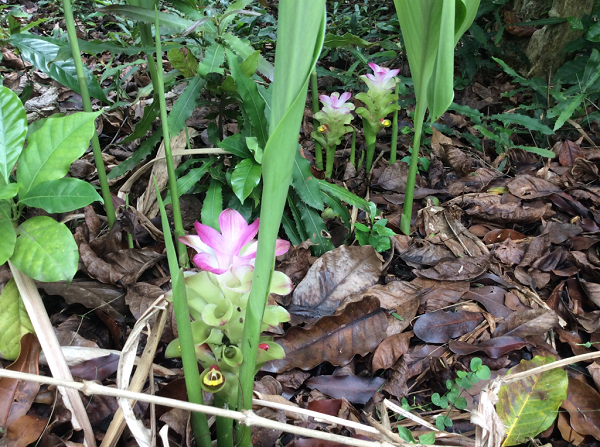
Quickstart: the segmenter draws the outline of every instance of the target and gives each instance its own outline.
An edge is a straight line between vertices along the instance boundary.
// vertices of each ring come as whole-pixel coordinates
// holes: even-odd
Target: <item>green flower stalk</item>
[[[347,101],[351,98],[351,93],[345,92],[341,95],[336,91],[330,96],[320,94],[319,99],[323,103],[323,108],[317,113],[314,116],[321,124],[316,131],[312,132],[312,136],[326,151],[326,176],[331,177],[333,169],[333,165],[335,154],[335,149],[340,143],[344,135],[352,131],[352,127],[348,126],[353,118],[351,112],[356,107],[351,103]]]
[[[377,135],[383,128],[391,126],[391,121],[385,117],[400,108],[397,103],[398,99],[398,95],[392,92],[398,81],[395,76],[399,73],[399,69],[391,70],[389,68],[381,67],[374,63],[369,63],[369,66],[375,73],[360,76],[369,88],[367,92],[361,92],[355,96],[367,106],[365,107],[359,107],[355,112],[363,118],[363,126],[367,150],[366,161],[366,169],[368,174],[370,172],[373,160]]]

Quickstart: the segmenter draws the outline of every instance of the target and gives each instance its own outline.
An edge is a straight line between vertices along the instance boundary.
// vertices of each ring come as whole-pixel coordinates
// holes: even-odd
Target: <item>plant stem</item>
[[[398,110],[395,110],[393,114],[392,128],[391,131],[392,132],[391,139],[390,158],[389,163],[392,164],[396,162],[397,149],[398,131]],[[396,85],[394,92],[396,96],[399,94],[399,89],[400,83],[399,81]]]
[[[156,71],[156,94],[159,100],[162,126],[166,161],[168,176],[168,181],[171,198],[176,239],[177,237],[184,236],[184,232],[175,173],[170,143],[170,138],[168,126],[168,119],[164,89],[162,64],[157,64]],[[162,55],[158,15],[158,11],[155,7],[156,18],[155,25],[155,36],[157,61],[162,59]],[[177,250],[179,262],[181,266],[187,265],[188,259],[186,246],[177,240]],[[163,231],[168,231],[168,225]]]
[[[182,271],[179,267],[174,245],[169,232],[169,223],[155,178],[154,180],[164,234],[165,244],[170,273],[172,277],[173,295],[173,304],[184,372],[184,376],[189,402],[200,404],[204,404],[192,331],[186,293],[185,283]],[[212,445],[206,416],[201,413],[191,412],[192,427],[197,447],[211,447]]]
[[[326,167],[325,174],[326,178],[331,178],[332,176],[334,162],[335,156],[335,152],[336,146],[332,146],[330,147],[326,147]]]
[[[318,113],[320,109],[319,106],[318,91],[318,87],[316,67],[311,74],[311,91],[312,97],[313,113]],[[323,169],[323,157],[322,148],[320,144],[315,141],[315,163],[317,168]],[[320,123],[315,119],[313,119],[313,127],[316,131]],[[329,157],[329,155],[326,156]]]
[[[410,235],[410,228],[412,217],[412,210],[414,193],[414,189],[418,164],[418,159],[422,129],[425,115],[426,107],[423,101],[418,101],[415,112],[415,129],[413,145],[408,173],[403,210],[403,213],[401,217],[401,231],[406,235]]]
[[[376,135],[373,131],[371,126],[369,123],[365,123],[364,129],[364,133],[366,146],[366,172],[368,176],[370,172],[372,165],[375,150],[376,140]]]
[[[132,249],[134,246],[133,237],[131,233],[127,232],[127,236],[128,248]],[[129,192],[126,196],[125,203],[126,207],[130,206],[129,205]]]
[[[87,84],[84,73],[82,60],[76,33],[72,8],[70,0],[63,0],[63,5],[65,21],[73,58],[75,66],[83,104],[84,112],[92,112],[91,101]],[[116,217],[108,182],[97,132],[94,132],[91,142],[97,171],[108,222],[110,229],[116,221]]]
[[[356,130],[353,126],[352,129],[352,134],[351,145],[350,164],[355,165],[356,142]]]
[[[233,420],[225,417],[217,416],[216,418],[217,440],[217,447],[233,447]],[[214,394],[214,406],[218,408],[222,408],[229,409],[228,401],[217,394]]]

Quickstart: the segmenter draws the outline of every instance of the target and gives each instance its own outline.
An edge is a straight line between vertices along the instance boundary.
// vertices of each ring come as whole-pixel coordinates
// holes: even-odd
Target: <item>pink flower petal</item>
[[[222,252],[226,252],[227,250],[223,236],[213,228],[195,221],[194,226],[202,242],[212,249]]]
[[[212,249],[202,242],[199,236],[195,235],[186,235],[178,238],[178,241],[193,248],[199,252],[208,252],[212,250]]]
[[[378,73],[381,69],[381,67],[376,64],[372,62],[367,65],[376,73]]]
[[[344,103],[348,101],[351,97],[351,93],[349,92],[344,92],[340,97],[339,101],[343,104]]]
[[[289,241],[283,240],[281,239],[277,239],[276,244],[275,251],[275,255],[278,256],[285,254],[289,249],[291,245]]]
[[[193,257],[193,261],[200,269],[211,272],[218,275],[225,273],[228,269],[219,268],[218,263],[214,256],[208,253],[199,253]]]
[[[319,99],[323,104],[331,106],[332,105],[332,101],[330,97],[326,95],[321,95],[320,94]]]
[[[240,257],[244,259],[248,259],[255,258],[256,256],[257,249],[258,245],[258,241],[254,240],[256,241],[253,241],[245,247],[244,247],[243,251],[240,251]]]
[[[256,220],[249,226],[241,214],[235,210],[227,209],[222,212],[219,218],[219,222],[223,238],[224,238],[227,250],[223,251],[231,256],[238,256],[241,249],[251,241],[258,232],[259,223],[259,219]]]

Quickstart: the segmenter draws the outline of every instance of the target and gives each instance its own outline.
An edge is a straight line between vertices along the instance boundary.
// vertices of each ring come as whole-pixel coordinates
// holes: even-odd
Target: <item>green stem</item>
[[[217,443],[217,447],[233,447],[233,420],[229,418],[221,417],[216,417]],[[228,409],[229,407],[227,399],[221,398],[218,394],[214,394],[214,406],[220,408],[224,408]]]
[[[326,178],[331,178],[332,176],[335,154],[336,146],[332,146],[330,147],[326,147],[326,169],[325,174]]]
[[[133,238],[131,233],[127,232],[127,236],[128,248],[132,249],[134,246]],[[129,205],[129,194],[127,194],[126,197],[125,202],[127,208]]]
[[[391,164],[395,163],[396,159],[397,151],[398,129],[398,110],[395,110],[393,114],[391,142],[390,154],[390,158],[389,163]],[[398,82],[395,88],[395,93],[396,97],[399,93],[399,89],[400,83]]]
[[[355,166],[355,162],[356,142],[356,130],[353,126],[352,129],[352,135],[351,146],[350,163]]]
[[[83,69],[83,65],[75,28],[73,14],[70,0],[63,0],[64,15],[73,58],[75,66],[83,104],[84,112],[93,112],[88,88]],[[99,140],[96,132],[94,132],[91,142],[97,171],[108,222],[111,229],[116,220],[116,216],[108,183]]]
[[[367,176],[370,172],[374,156],[376,141],[376,135],[373,131],[371,125],[368,123],[364,123],[364,132],[366,147],[366,170]]]
[[[183,273],[178,264],[174,245],[169,230],[169,223],[155,178],[154,181],[160,211],[169,268],[172,277],[173,295],[173,304],[179,338],[180,348],[184,372],[184,377],[189,401],[198,404],[204,404],[198,367],[187,300],[185,284]],[[197,447],[212,447],[210,432],[205,414],[192,411],[191,416],[192,427]]]
[[[179,197],[177,186],[172,154],[170,143],[170,138],[168,126],[168,119],[164,89],[162,64],[156,66],[156,94],[159,100],[162,125],[165,153],[165,159],[167,167],[168,177],[168,181],[171,198],[176,239],[177,238],[185,235],[180,208]],[[156,18],[155,25],[155,35],[157,60],[162,59],[162,55],[158,15],[158,11],[155,7]],[[186,246],[177,240],[177,250],[180,266],[187,265],[188,259]]]
[[[423,101],[418,101],[415,112],[414,131],[414,139],[407,180],[403,210],[400,227],[402,232],[408,236],[410,233],[410,227],[412,216],[412,211],[415,183],[418,164],[418,159],[422,129],[426,110],[426,106]]]
[[[318,113],[320,109],[319,105],[318,92],[318,86],[316,68],[311,72],[311,91],[312,97],[313,113]],[[319,143],[315,141],[315,161],[316,167],[322,170],[323,168],[323,157],[322,148]],[[315,119],[313,119],[313,127],[315,130],[320,126],[319,122]]]

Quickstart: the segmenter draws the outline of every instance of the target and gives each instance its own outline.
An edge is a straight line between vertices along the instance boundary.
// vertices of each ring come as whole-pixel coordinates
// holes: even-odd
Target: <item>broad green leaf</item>
[[[327,48],[342,48],[348,46],[356,46],[364,48],[367,48],[373,45],[373,44],[358,37],[350,33],[346,33],[342,36],[335,35],[330,33],[325,35],[323,46]]]
[[[241,141],[241,134],[234,134],[229,137],[225,138],[219,145],[219,147],[226,151],[235,155],[242,158],[248,158],[252,157],[252,153],[245,147]]]
[[[246,137],[246,145],[251,152],[255,161],[260,164],[262,163],[263,150],[262,149],[259,145],[256,137]]]
[[[351,221],[351,217],[350,213],[347,208],[343,205],[339,199],[335,197],[322,192],[322,198],[324,203],[331,208],[334,212],[340,216],[342,221],[347,228],[350,229]]]
[[[243,40],[231,33],[225,33],[222,38],[236,54],[246,60],[255,50],[248,42]],[[273,81],[274,73],[274,66],[261,55],[258,62],[257,71],[271,81]]]
[[[152,105],[144,107],[144,112],[141,120],[136,124],[133,132],[121,141],[125,143],[131,142],[146,135],[147,131],[151,129],[153,123],[160,113],[160,103],[155,97],[152,104]]]
[[[258,49],[242,62],[240,67],[242,72],[245,76],[250,77],[256,72],[259,60],[260,52]]]
[[[17,228],[18,236],[14,252],[10,260],[20,271],[35,280],[44,282],[71,281],[77,271],[79,256],[77,245],[69,229],[63,224],[58,222],[47,216],[37,216],[27,220]]]
[[[304,203],[300,201],[297,205],[302,221],[310,239],[314,244],[311,249],[316,256],[320,256],[333,249],[334,248],[329,237],[327,237],[327,228],[320,215],[316,210],[308,206]]]
[[[20,350],[20,341],[22,336],[28,333],[34,333],[34,329],[22,301],[14,279],[10,279],[0,294],[0,308],[2,311],[0,314],[0,355],[8,360],[14,360],[18,357]]]
[[[49,213],[62,213],[82,208],[96,201],[103,203],[103,199],[91,184],[85,181],[74,178],[62,178],[43,182],[33,187],[28,193],[26,198],[19,201],[20,204],[43,209]]]
[[[21,52],[23,57],[30,62],[38,69],[46,74],[56,81],[76,92],[80,94],[80,90],[76,72],[75,65],[72,59],[61,61],[55,61],[60,48],[67,45],[66,43],[55,39],[29,34],[14,34],[9,38],[10,43],[17,47]],[[92,72],[84,65],[84,73],[89,91],[90,95],[108,104],[109,102]]]
[[[194,56],[191,51],[186,48],[173,48],[167,53],[167,57],[173,68],[179,70],[184,77],[188,78],[192,77],[196,75],[198,71],[198,61]]]
[[[180,196],[187,193],[195,184],[197,184],[207,171],[208,169],[215,161],[214,159],[209,159],[204,162],[200,167],[191,169],[190,171],[183,176],[177,179],[177,190]],[[165,205],[171,202],[170,193],[167,197],[167,200],[164,201]]]
[[[227,50],[227,58],[230,69],[238,90],[243,102],[243,106],[248,116],[254,131],[254,135],[257,137],[259,145],[264,148],[268,140],[267,123],[264,112],[265,108],[265,102],[258,92],[257,86],[254,81],[243,74],[237,59],[236,55]]]
[[[7,219],[6,217],[0,216],[0,265],[2,265],[12,256],[16,242],[16,233],[11,220]]]
[[[231,179],[231,183],[233,191],[243,205],[245,200],[260,181],[261,175],[261,166],[252,159],[244,159],[235,166]]]
[[[286,234],[292,245],[299,245],[302,241],[297,229],[294,220],[284,213],[282,217],[282,225]]]
[[[10,174],[23,148],[27,131],[27,119],[25,110],[17,95],[9,89],[2,86],[0,89],[0,175],[8,184]],[[0,194],[0,199],[4,198]]]
[[[153,9],[149,9],[128,5],[113,5],[98,9],[101,14],[112,14],[121,16],[148,24],[154,25],[155,21],[155,12]],[[175,15],[161,12],[158,12],[158,17],[160,25],[165,27],[172,28],[183,31],[193,25],[194,22]]]
[[[13,199],[11,198],[15,197],[18,192],[19,186],[17,183],[9,183],[9,184],[1,186],[0,187],[0,200]]]
[[[369,202],[362,198],[357,196],[349,191],[336,185],[329,183],[324,180],[318,180],[319,186],[322,191],[326,193],[336,197],[341,200],[366,212],[369,212]]]
[[[516,145],[515,148],[524,150],[544,157],[551,158],[555,158],[556,154],[550,150],[520,145]]]
[[[323,211],[323,200],[320,193],[319,183],[312,174],[310,167],[310,163],[299,153],[301,152],[296,150],[294,167],[292,175],[292,184],[295,190],[303,201],[312,207],[319,210]]]
[[[583,93],[570,98],[567,102],[559,116],[554,126],[553,130],[555,131],[561,128],[567,120],[571,118],[575,110],[579,107],[585,96]]]
[[[297,198],[296,194],[290,191],[287,198],[287,202],[289,207],[292,214],[294,224],[298,235],[301,242],[308,240],[309,238],[308,234],[305,228],[300,215],[297,205],[300,202]]]
[[[600,23],[596,22],[593,26],[591,26],[587,33],[586,38],[588,40],[592,42],[600,42]]]
[[[88,148],[89,142],[96,130],[94,121],[102,112],[90,113],[80,112],[65,117],[48,119],[41,129],[36,132],[29,138],[27,146],[20,155],[17,167],[17,180],[21,187],[19,197],[20,201],[27,198],[30,190],[37,185],[46,181],[60,179],[68,173],[71,163],[83,155]]]
[[[566,371],[560,368],[556,368],[515,381],[501,387],[498,396],[499,400],[496,404],[496,410],[506,429],[506,439],[502,446],[512,446],[527,442],[531,438],[542,432],[552,425],[557,415],[558,409],[567,396],[568,379]],[[523,360],[520,364],[510,369],[506,374],[508,375],[552,363],[554,358],[536,356],[530,361]]]
[[[14,279],[11,278],[6,284],[0,295],[0,308],[2,311],[0,314],[0,355],[8,360],[14,360],[19,356],[21,337],[26,334],[34,332],[33,326],[30,319],[24,304]]]
[[[10,200],[0,200],[0,218],[4,218],[10,220],[11,220],[12,216],[12,210],[11,203],[14,203]]]
[[[225,55],[225,49],[223,45],[218,43],[214,43],[214,44],[207,48],[205,52],[204,57],[200,63],[198,70],[200,75],[205,76],[209,73],[213,72],[223,74],[225,70],[220,66],[223,64]]]
[[[218,218],[223,210],[222,187],[221,183],[219,181],[212,179],[202,206],[201,216],[201,220],[203,224],[211,227],[220,232],[220,229]]]
[[[506,124],[517,124],[523,126],[532,131],[539,132],[545,135],[553,135],[554,131],[547,126],[543,124],[538,120],[525,115],[518,114],[498,114],[490,116],[489,119],[493,119],[498,120]]]
[[[584,74],[582,82],[582,88],[584,92],[588,90],[597,80],[600,75],[600,53],[597,49],[593,49],[592,53],[589,58],[587,62],[585,67]]]
[[[169,130],[172,136],[176,136],[183,128],[187,119],[191,116],[196,105],[200,92],[206,83],[199,75],[190,80],[183,93],[179,96],[170,113],[168,119]],[[141,161],[151,153],[156,145],[161,141],[162,135],[162,129],[159,129],[151,136],[146,139],[134,154],[126,160],[121,163],[109,173],[107,177],[111,179],[119,177],[140,164]]]

